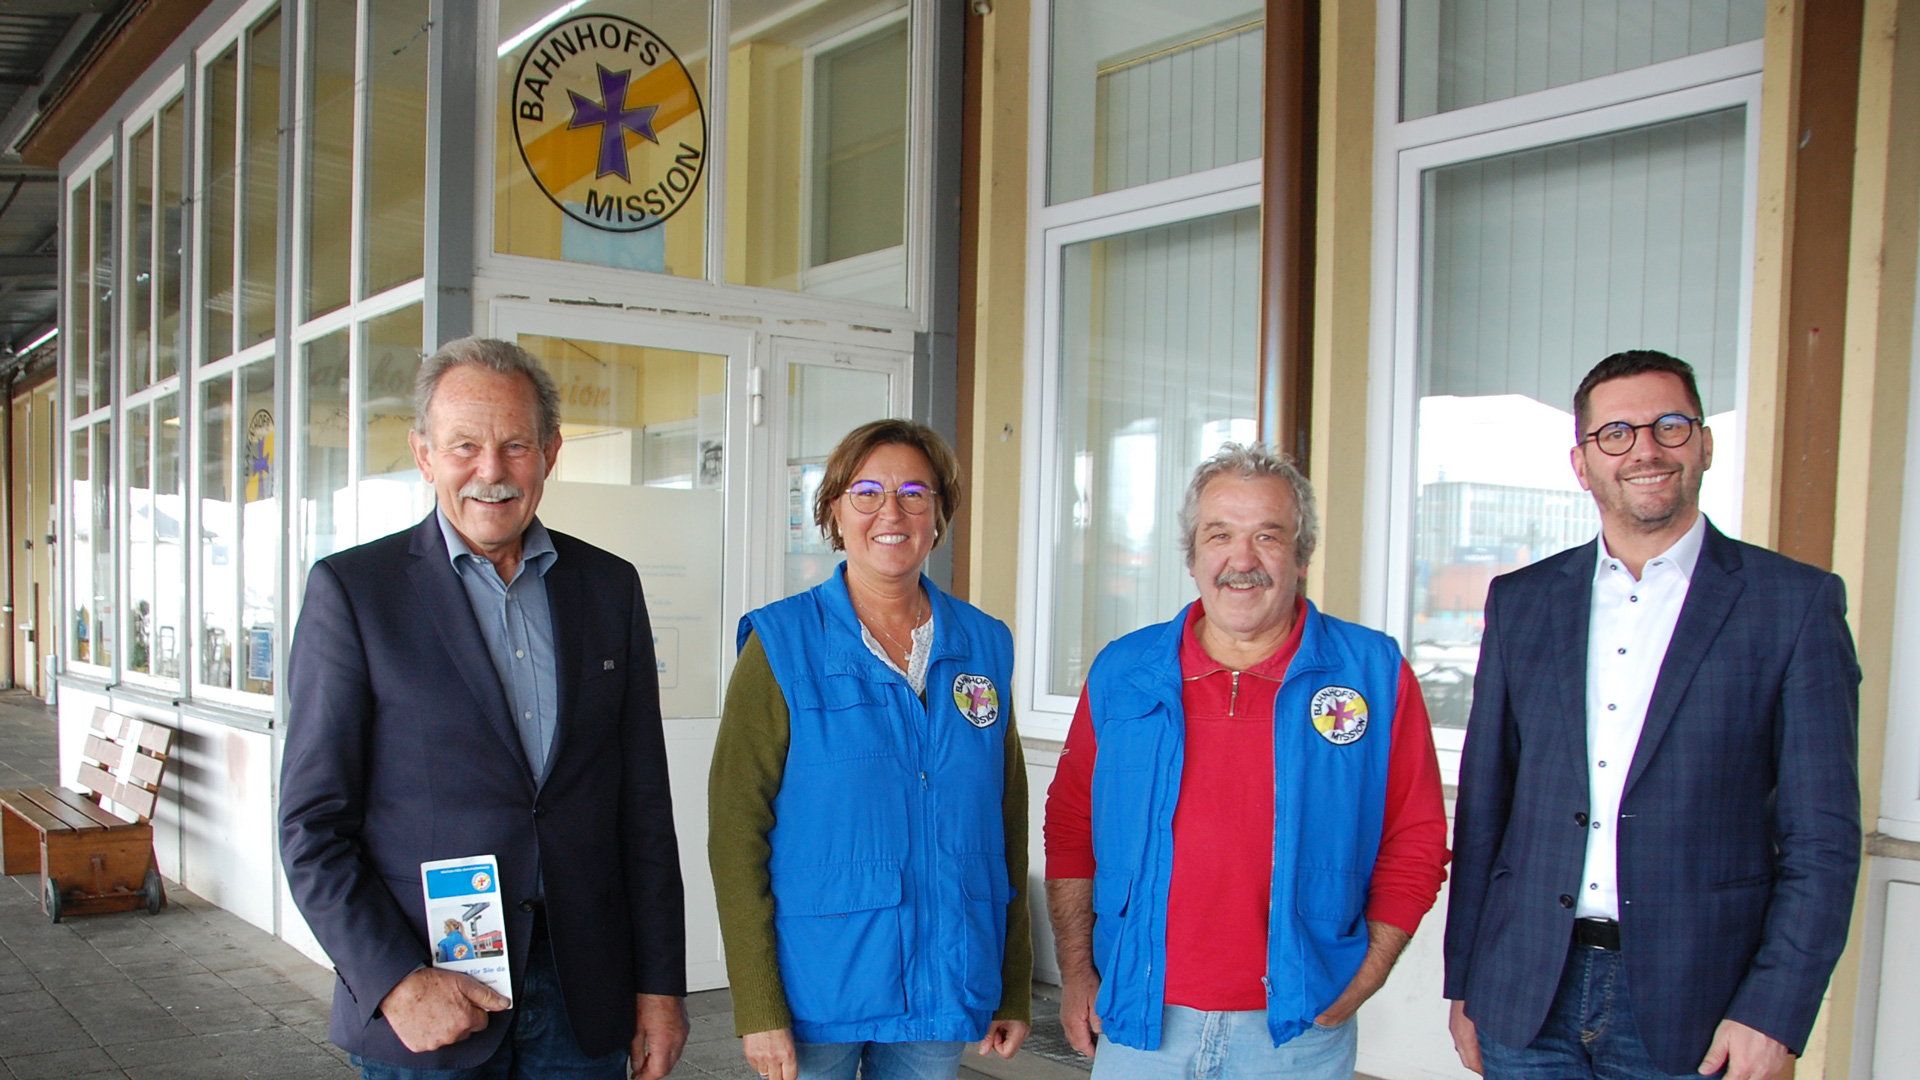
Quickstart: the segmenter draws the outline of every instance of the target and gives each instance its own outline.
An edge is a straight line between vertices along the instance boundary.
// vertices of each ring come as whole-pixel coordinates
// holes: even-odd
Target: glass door
[[[724,986],[725,978],[713,889],[706,861],[706,784],[723,694],[734,660],[734,627],[750,605],[746,569],[749,412],[744,392],[754,338],[750,332],[658,323],[623,315],[549,310],[543,305],[497,305],[494,335],[517,342],[545,364],[560,388],[563,443],[538,512],[543,524],[618,554],[639,569],[653,630],[687,903],[689,981],[694,990]]]
[[[827,343],[777,338],[772,341],[773,383],[784,399],[768,411],[778,428],[769,434],[772,445],[779,448],[768,516],[773,533],[771,549],[777,553],[773,579],[782,597],[794,595],[825,581],[842,559],[814,523],[813,506],[831,451],[850,430],[872,420],[909,415],[910,354],[850,349]]]

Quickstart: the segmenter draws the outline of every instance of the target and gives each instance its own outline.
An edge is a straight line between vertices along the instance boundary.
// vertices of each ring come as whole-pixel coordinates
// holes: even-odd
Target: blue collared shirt
[[[523,534],[521,560],[511,582],[504,582],[490,560],[473,553],[452,526],[442,510],[435,510],[454,570],[464,586],[484,640],[506,696],[525,756],[537,780],[544,781],[557,722],[557,661],[555,640],[544,575],[558,556],[548,533],[536,517]]]

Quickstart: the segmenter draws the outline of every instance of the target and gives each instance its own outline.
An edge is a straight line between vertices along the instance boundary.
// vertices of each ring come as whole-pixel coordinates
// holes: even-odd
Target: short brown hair
[[[963,497],[964,489],[958,459],[941,435],[926,425],[908,419],[887,419],[867,423],[846,434],[828,457],[823,478],[814,500],[814,520],[835,551],[844,550],[844,541],[832,512],[832,504],[855,479],[854,474],[875,450],[886,445],[903,445],[922,452],[934,471],[937,521],[934,543],[936,547],[946,540],[952,518]]]
[[[1693,368],[1686,362],[1663,352],[1643,349],[1618,352],[1605,358],[1589,371],[1577,388],[1574,399],[1577,438],[1584,441],[1592,418],[1589,414],[1590,399],[1594,388],[1606,382],[1648,373],[1663,373],[1673,375],[1682,382],[1684,391],[1696,415],[1703,415],[1704,411]]]

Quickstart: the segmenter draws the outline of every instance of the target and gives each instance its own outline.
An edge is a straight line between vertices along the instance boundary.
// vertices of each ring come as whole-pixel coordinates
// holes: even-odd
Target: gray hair
[[[497,339],[467,337],[450,341],[423,361],[416,375],[413,394],[414,429],[423,436],[428,436],[428,411],[439,383],[448,372],[457,367],[470,365],[501,374],[525,376],[536,392],[542,449],[560,432],[560,399],[556,383],[539,361],[517,344]]]
[[[1244,444],[1227,442],[1214,454],[1199,465],[1186,491],[1178,519],[1181,532],[1180,544],[1188,566],[1192,567],[1195,552],[1194,541],[1198,525],[1199,501],[1204,490],[1211,481],[1227,474],[1246,480],[1268,477],[1283,478],[1290,486],[1296,502],[1294,542],[1297,564],[1305,569],[1319,541],[1319,524],[1315,494],[1309,481],[1286,454],[1263,442]]]

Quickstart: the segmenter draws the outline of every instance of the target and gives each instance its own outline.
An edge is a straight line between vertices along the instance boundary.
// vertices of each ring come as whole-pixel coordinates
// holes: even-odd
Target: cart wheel
[[[58,924],[62,918],[62,897],[60,888],[56,880],[50,876],[44,879],[44,886],[46,910],[51,922]]]
[[[144,900],[146,910],[149,915],[158,915],[164,906],[165,902],[164,886],[161,877],[155,869],[149,868],[145,875],[142,887],[137,894]]]

